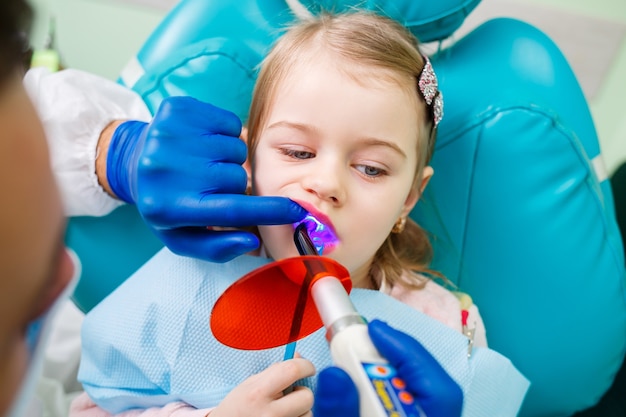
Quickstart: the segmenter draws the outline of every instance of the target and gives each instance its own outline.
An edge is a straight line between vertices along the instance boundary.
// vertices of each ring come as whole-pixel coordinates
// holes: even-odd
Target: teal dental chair
[[[474,299],[484,317],[491,348],[509,357],[532,384],[520,413],[524,417],[570,416],[595,404],[610,387],[626,353],[626,289],[623,246],[615,216],[611,188],[602,167],[598,140],[588,106],[573,72],[557,46],[546,35],[529,24],[511,19],[497,19],[487,22],[431,57],[445,98],[445,110],[432,163],[436,174],[411,216],[431,234],[435,252],[434,266]],[[341,10],[357,3],[399,19],[424,42],[444,40],[454,33],[479,0],[413,1],[319,1],[245,0],[237,1],[182,0],[165,18],[120,77],[120,82],[140,93],[153,112],[164,97],[186,94],[231,110],[245,120],[257,64],[282,27],[295,19],[291,9],[304,15],[319,8]],[[84,273],[74,295],[75,303],[87,312],[162,246],[144,225],[134,207],[125,206],[102,218],[71,218],[67,241],[83,261]]]

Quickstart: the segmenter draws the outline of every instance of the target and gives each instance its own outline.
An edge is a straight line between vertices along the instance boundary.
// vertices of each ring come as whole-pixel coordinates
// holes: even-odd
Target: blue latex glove
[[[380,320],[373,320],[368,326],[370,338],[378,350],[397,370],[399,375],[407,384],[408,391],[414,395],[427,417],[456,417],[462,415],[463,393],[459,386],[421,344],[411,337],[394,329]],[[358,393],[356,388],[347,373],[338,367],[330,367],[320,372],[313,411],[314,417],[359,417]]]
[[[303,218],[307,213],[293,201],[280,197],[257,197],[244,195],[247,184],[247,174],[242,166],[247,156],[246,145],[239,137],[242,128],[240,120],[235,114],[189,97],[171,97],[164,100],[150,124],[133,121],[123,123],[114,131],[107,156],[107,179],[114,193],[122,200],[135,204],[148,225],[168,248],[178,254],[218,262],[225,262],[258,247],[259,241],[254,234],[241,230],[209,230],[206,226],[229,227],[293,223]]]
[[[359,417],[359,401],[358,392],[351,378],[343,369],[336,367],[328,367],[319,372],[318,377],[313,409],[313,413],[314,417]]]

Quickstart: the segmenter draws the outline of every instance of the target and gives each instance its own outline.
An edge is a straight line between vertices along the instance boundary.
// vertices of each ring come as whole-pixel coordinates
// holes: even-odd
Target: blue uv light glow
[[[338,243],[338,239],[331,227],[326,225],[309,213],[303,220],[293,224],[294,229],[298,226],[303,223],[306,225],[307,231],[319,255],[323,255],[325,249],[335,246]]]

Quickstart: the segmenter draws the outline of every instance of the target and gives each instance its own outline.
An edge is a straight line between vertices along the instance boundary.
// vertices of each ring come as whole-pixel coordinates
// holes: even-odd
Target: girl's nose
[[[344,203],[346,196],[346,192],[343,179],[344,173],[339,169],[327,166],[323,167],[312,167],[303,180],[303,186],[307,192],[315,194],[320,199],[331,203],[334,205],[340,205]]]

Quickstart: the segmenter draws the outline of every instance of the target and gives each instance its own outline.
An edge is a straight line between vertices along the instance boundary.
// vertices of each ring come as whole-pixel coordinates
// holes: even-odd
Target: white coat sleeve
[[[42,68],[36,68],[27,72],[24,81],[25,87],[42,121],[49,145],[52,167],[61,191],[66,216],[104,216],[124,202],[110,197],[99,184],[95,172],[96,147],[101,132],[111,121],[123,119],[146,121],[151,120],[151,114],[138,94],[112,81],[79,70],[69,69],[54,73]]]

